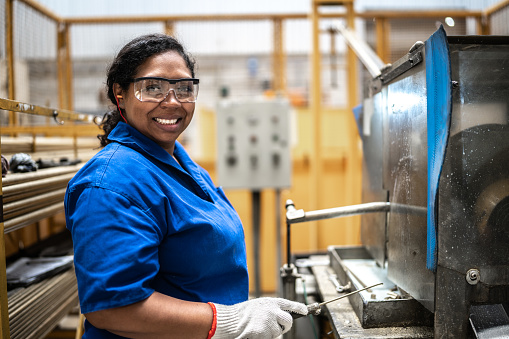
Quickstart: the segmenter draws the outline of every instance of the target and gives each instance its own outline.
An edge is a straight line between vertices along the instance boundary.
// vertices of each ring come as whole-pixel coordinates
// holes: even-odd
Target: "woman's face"
[[[120,107],[125,109],[125,118],[130,125],[160,145],[171,154],[173,153],[175,142],[181,133],[187,128],[191,121],[194,113],[195,103],[180,103],[172,90],[161,103],[147,102],[141,102],[134,95],[133,83],[131,83],[127,92],[121,90],[120,86],[116,84],[116,91],[122,91],[123,100],[120,101]],[[170,79],[192,78],[191,72],[186,65],[185,60],[176,52],[170,51],[155,55],[146,60],[139,68],[134,78],[145,77],[160,77]]]

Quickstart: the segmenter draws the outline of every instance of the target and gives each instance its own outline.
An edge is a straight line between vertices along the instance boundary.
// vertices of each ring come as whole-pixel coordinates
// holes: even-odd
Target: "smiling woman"
[[[106,113],[102,127],[106,134],[99,136],[101,146],[105,146],[109,143],[108,134],[122,121],[135,128],[160,145],[172,155],[176,138],[186,129],[193,117],[198,88],[198,79],[194,79],[195,74],[194,69],[195,63],[193,59],[179,42],[173,38],[160,34],[154,34],[138,37],[122,48],[108,70],[107,78],[108,96],[111,101],[119,109]],[[187,99],[183,97],[183,85],[187,85],[185,80],[193,84],[188,91],[193,91],[193,96]],[[163,125],[172,127],[160,129]],[[156,86],[161,86],[158,91]]]
[[[81,311],[86,317],[84,338],[253,338],[274,338],[289,330],[293,321],[289,312],[308,314],[304,304],[278,298],[261,298],[248,301],[248,279],[243,228],[239,217],[221,188],[215,186],[207,172],[191,160],[177,138],[189,125],[193,117],[199,82],[194,73],[194,61],[174,38],[159,33],[135,38],[121,50],[110,67],[107,76],[108,96],[117,109],[106,113],[102,125],[105,134],[99,136],[103,148],[69,182],[65,198],[66,223],[73,237],[74,259]]]
[[[124,121],[157,143],[169,153],[173,154],[175,142],[179,135],[188,127],[193,117],[195,106],[194,96],[188,95],[185,99],[183,94],[184,90],[177,88],[179,95],[173,86],[168,86],[173,82],[181,85],[180,81],[163,81],[162,79],[183,79],[186,87],[185,82],[192,83],[193,75],[182,55],[177,52],[169,50],[152,56],[140,65],[126,88],[115,82],[113,86],[118,102],[119,110],[123,110]],[[194,86],[184,88],[189,88],[188,92],[193,92]]]

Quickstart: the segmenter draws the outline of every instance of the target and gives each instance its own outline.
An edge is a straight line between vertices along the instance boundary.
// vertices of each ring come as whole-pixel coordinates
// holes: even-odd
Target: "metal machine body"
[[[446,37],[443,29],[436,32],[447,42],[441,46],[434,40],[431,45],[418,45],[372,83],[373,95],[367,99],[364,108],[362,139],[364,150],[363,203],[381,201],[386,197],[391,204],[427,207],[427,216],[390,210],[387,216],[371,214],[362,216],[361,237],[364,246],[380,266],[387,267],[387,277],[434,314],[434,337],[465,337],[469,330],[470,306],[478,304],[499,304],[509,302],[509,53],[509,37]],[[446,105],[439,108],[448,118],[432,131],[433,105]],[[442,153],[430,152],[430,148],[439,136],[444,138]],[[399,68],[403,71],[388,82],[383,77]],[[439,47],[447,49],[443,60],[433,55]],[[433,87],[432,82],[445,82],[448,88]],[[439,97],[449,90],[451,95],[441,102]],[[436,179],[435,196],[429,194],[432,189]],[[405,64],[412,66],[405,70]]]
[[[359,293],[349,299],[362,328],[414,327],[418,332],[403,334],[397,337],[442,338],[509,338],[509,37],[493,36],[447,37],[442,26],[424,43],[416,43],[404,57],[386,68],[370,82],[370,94],[355,111],[363,146],[363,200],[361,205],[311,212],[288,208],[287,224],[344,216],[355,209],[361,216],[361,246],[352,248],[331,246],[329,250],[330,266],[343,285],[350,283],[354,291],[377,280],[383,282],[391,291],[379,290],[371,294]],[[330,308],[328,313],[332,324],[340,324],[341,313]],[[333,328],[338,337],[351,335],[346,328]],[[330,286],[330,282],[318,281],[318,285]],[[376,209],[365,208],[372,204],[380,207]],[[396,293],[396,298],[386,297]]]

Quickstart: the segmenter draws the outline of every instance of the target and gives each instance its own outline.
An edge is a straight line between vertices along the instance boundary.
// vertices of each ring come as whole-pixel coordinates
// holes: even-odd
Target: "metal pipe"
[[[260,191],[254,190],[252,193],[252,204],[253,240],[254,271],[255,275],[255,297],[261,297],[261,293],[260,260],[260,223],[261,211],[260,207],[261,203],[261,198]]]
[[[283,262],[282,259],[282,251],[281,247],[282,243],[281,228],[281,209],[280,202],[281,192],[279,188],[275,188],[276,214],[276,242],[277,254],[276,277],[279,272],[279,268],[281,267]],[[277,291],[277,295],[282,295],[282,283],[278,278]]]
[[[3,188],[3,192],[4,196],[8,196],[25,192],[28,190],[33,190],[38,189],[44,187],[65,187],[69,181],[74,177],[75,173],[70,173],[64,175],[53,177],[35,181],[9,186]]]
[[[5,187],[26,182],[31,182],[35,180],[39,180],[51,177],[54,177],[71,173],[76,173],[84,164],[78,164],[80,165],[68,166],[63,166],[45,169],[27,173],[19,173],[10,174],[4,178],[2,178],[2,186],[5,190]]]
[[[384,212],[388,212],[391,204],[387,202],[375,202],[373,203],[368,203],[356,205],[326,209],[307,212],[303,210],[296,210],[295,208],[292,210],[287,210],[287,223],[291,224],[326,219],[350,216],[369,213]],[[293,202],[289,200],[286,205],[294,206]]]
[[[354,32],[339,23],[335,26],[345,39],[347,43],[352,49],[371,75],[372,77],[376,77],[381,74],[381,70],[385,65],[383,61],[376,54],[363,40],[356,36]]]
[[[11,338],[41,338],[45,336],[71,308],[77,305],[78,301],[76,278],[73,270],[69,269],[61,274],[47,279],[41,282],[19,290],[8,298],[9,310],[9,325],[11,329]]]
[[[427,212],[427,208],[425,207],[385,202],[376,202],[326,209],[306,212],[301,209],[299,210],[295,209],[293,202],[289,199],[287,202],[287,206],[291,206],[293,208],[288,209],[288,207],[286,216],[288,224],[292,224],[319,220],[328,219],[351,216],[370,213],[388,212],[399,213],[408,213],[426,217]]]
[[[38,211],[27,214],[23,216],[11,219],[4,222],[4,233],[8,233],[21,228],[25,226],[56,214],[64,210],[64,205],[62,200],[62,202],[52,205],[43,209],[38,210]]]
[[[5,217],[5,214],[18,210],[32,210],[34,206],[42,206],[46,205],[50,202],[57,200],[58,201],[62,201],[65,195],[66,188],[62,188],[62,189],[51,191],[47,193],[20,200],[17,200],[11,203],[4,204],[3,209],[4,216],[5,220],[9,219]]]

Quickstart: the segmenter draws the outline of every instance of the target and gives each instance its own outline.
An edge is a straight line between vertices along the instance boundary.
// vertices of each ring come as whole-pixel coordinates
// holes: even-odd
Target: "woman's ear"
[[[123,94],[123,91],[121,87],[118,83],[114,83],[113,86],[113,91],[117,101],[118,105],[120,108],[124,108]]]

